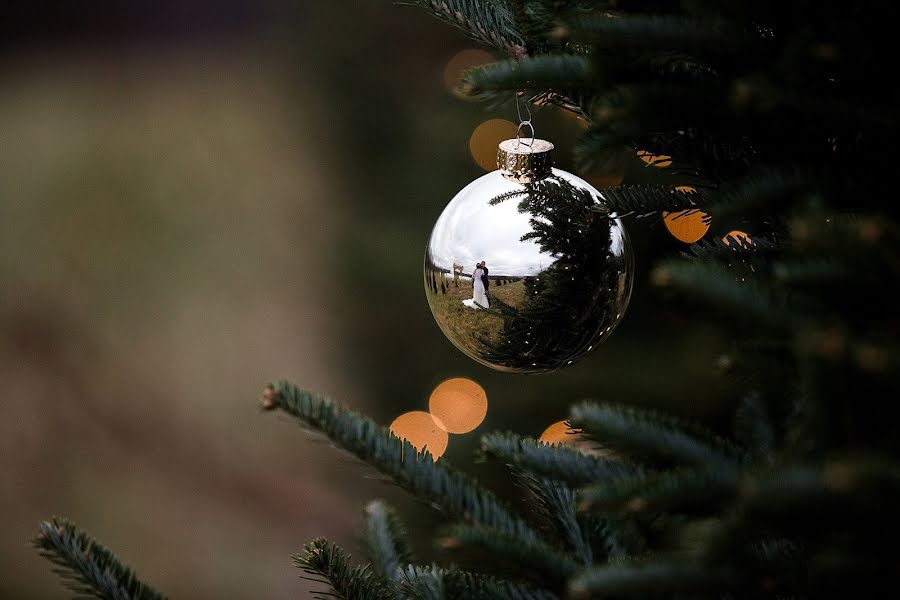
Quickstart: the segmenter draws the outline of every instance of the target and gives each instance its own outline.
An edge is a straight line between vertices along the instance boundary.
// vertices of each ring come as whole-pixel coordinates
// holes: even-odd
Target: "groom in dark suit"
[[[489,271],[486,266],[485,261],[481,261],[480,266],[483,271],[482,281],[484,288],[486,294],[489,287]]]

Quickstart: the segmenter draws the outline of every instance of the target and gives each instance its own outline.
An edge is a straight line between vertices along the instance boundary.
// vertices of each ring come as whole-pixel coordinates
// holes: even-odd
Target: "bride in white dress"
[[[467,307],[476,309],[483,308],[489,308],[489,303],[485,291],[483,280],[484,271],[479,265],[472,274],[473,282],[473,298],[464,300],[463,302]]]

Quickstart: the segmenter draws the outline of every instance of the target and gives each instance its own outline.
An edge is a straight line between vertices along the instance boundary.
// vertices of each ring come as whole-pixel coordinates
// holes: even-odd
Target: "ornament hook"
[[[522,114],[520,100],[520,92],[514,92],[517,114],[520,122],[517,129],[516,138],[517,141],[516,148],[523,144],[530,148],[533,144],[535,139],[535,131],[532,122],[532,116],[528,102],[525,103],[525,108],[527,115],[527,119],[522,118]],[[530,131],[529,143],[524,143],[521,136],[523,128],[527,127]]]

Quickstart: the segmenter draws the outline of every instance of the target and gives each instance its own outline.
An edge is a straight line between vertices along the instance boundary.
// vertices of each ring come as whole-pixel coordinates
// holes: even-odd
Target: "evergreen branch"
[[[486,2],[482,0],[406,0],[411,4],[423,8],[433,16],[459,29],[475,40],[496,48],[506,54],[516,54],[518,49],[524,50],[524,39],[516,24],[515,17],[504,2]]]
[[[436,566],[420,566],[410,565],[403,573],[402,591],[406,597],[415,600],[437,600],[463,598],[474,600],[556,600],[557,596],[551,592],[526,585],[459,570],[454,568],[444,568]]]
[[[655,563],[626,565],[613,565],[589,568],[569,582],[569,592],[572,597],[579,598],[604,597],[637,597],[646,598],[647,594],[712,591],[721,589],[727,579],[724,573],[714,571],[698,564],[667,562],[659,561]]]
[[[787,329],[799,326],[807,320],[789,306],[786,296],[775,294],[771,289],[763,287],[753,279],[744,281],[745,277],[738,277],[713,261],[697,260],[689,262],[681,262],[669,261],[656,268],[654,279],[658,284],[675,286],[687,293],[700,297],[717,308],[722,309],[777,329]]]
[[[384,581],[390,585],[399,581],[401,569],[412,561],[411,554],[406,541],[406,532],[395,511],[380,500],[371,501],[365,508],[364,515],[364,540],[375,572],[379,574]]]
[[[636,476],[587,487],[579,492],[579,509],[604,512],[653,513],[677,513],[700,514],[718,511],[722,505],[737,496],[738,474],[733,470],[689,470],[685,469],[667,472],[656,476]]]
[[[619,561],[632,557],[639,556],[644,550],[646,546],[646,540],[634,519],[615,516],[607,516],[601,517],[590,513],[585,516],[585,520],[592,528],[592,537],[600,542],[605,551],[608,561]]]
[[[613,48],[671,50],[718,54],[734,52],[745,49],[755,41],[755,37],[728,25],[725,21],[702,20],[685,16],[669,15],[618,15],[614,18],[596,13],[580,15],[569,19],[567,24],[575,39],[587,41],[596,47],[608,50]]]
[[[702,195],[695,191],[684,191],[676,190],[670,185],[644,185],[619,186],[611,188],[605,188],[602,193],[604,203],[608,209],[619,217],[635,214],[640,215],[663,211],[673,211],[694,210],[705,203]]]
[[[40,524],[39,533],[33,542],[39,553],[57,566],[54,571],[60,575],[69,589],[81,597],[93,597],[108,600],[164,600],[164,596],[139,580],[133,570],[120,562],[113,553],[65,519],[54,518]]]
[[[606,460],[589,455],[561,444],[549,444],[529,438],[520,438],[511,433],[496,432],[481,437],[481,450],[485,455],[497,458],[511,465],[535,474],[563,481],[575,486],[618,478],[633,472],[635,468],[617,461]]]
[[[748,486],[740,504],[740,515],[746,531],[752,535],[757,535],[760,529],[776,526],[781,531],[789,530],[807,535],[834,535],[838,529],[849,530],[855,534],[880,532],[887,536],[897,522],[894,506],[900,498],[900,472],[895,463],[881,458],[865,457],[833,460],[823,465],[794,465],[777,470],[757,479],[753,486]],[[833,523],[829,531],[821,531],[822,522]]]
[[[710,259],[721,258],[731,261],[736,255],[741,257],[756,256],[765,256],[780,249],[779,245],[761,237],[755,237],[748,241],[743,240],[739,242],[732,240],[725,242],[723,238],[716,237],[710,240],[704,239],[694,243],[682,254],[690,258]]]
[[[407,441],[399,439],[385,428],[355,412],[347,409],[327,398],[296,387],[288,382],[281,381],[269,385],[264,392],[263,407],[268,410],[280,409],[326,435],[339,447],[350,452],[393,479],[397,484],[458,518],[490,527],[530,540],[538,537],[525,521],[515,514],[491,492],[481,487],[468,476],[441,463],[435,463],[427,450],[420,453]]]
[[[516,91],[526,89],[553,90],[563,90],[571,88],[588,88],[594,86],[594,74],[590,59],[584,56],[567,54],[550,54],[526,58],[520,61],[511,59],[473,68],[464,74],[461,85],[461,92],[469,96],[487,98],[494,96],[496,92]]]
[[[561,482],[538,476],[534,476],[520,471],[518,475],[535,495],[538,501],[537,505],[545,520],[554,526],[560,537],[579,559],[584,564],[591,564],[593,560],[592,550],[586,530],[582,528],[576,509],[575,494],[568,486]]]
[[[311,580],[327,583],[333,593],[329,594],[321,592],[313,593],[322,598],[332,596],[345,600],[391,600],[392,595],[372,571],[368,565],[364,566],[351,567],[349,555],[342,549],[322,538],[318,538],[305,546],[302,552],[291,556],[295,565],[310,574],[322,578]]]
[[[613,450],[631,458],[651,464],[675,465],[680,464],[726,468],[736,467],[739,459],[739,451],[733,444],[696,425],[649,410],[618,405],[585,402],[574,406],[570,409],[570,422],[573,427],[578,427]]]
[[[482,527],[462,525],[456,525],[448,529],[441,542],[441,546],[449,550],[478,548],[491,560],[491,569],[497,569],[500,565],[507,564],[513,570],[516,577],[526,578],[546,583],[548,587],[562,586],[579,568],[575,560],[565,552],[541,540],[525,541],[505,533]]]

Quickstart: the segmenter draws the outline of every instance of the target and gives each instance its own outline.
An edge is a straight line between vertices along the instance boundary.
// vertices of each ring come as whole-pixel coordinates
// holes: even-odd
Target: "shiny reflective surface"
[[[582,179],[556,168],[552,176],[532,184],[518,184],[493,171],[469,184],[448,204],[436,223],[425,251],[425,289],[430,308],[443,333],[463,352],[479,362],[502,371],[523,372],[547,372],[573,363],[606,339],[625,312],[631,290],[632,260],[630,245],[621,222],[603,212],[600,193]],[[486,276],[473,281],[473,275],[483,274],[479,267],[483,261]]]

